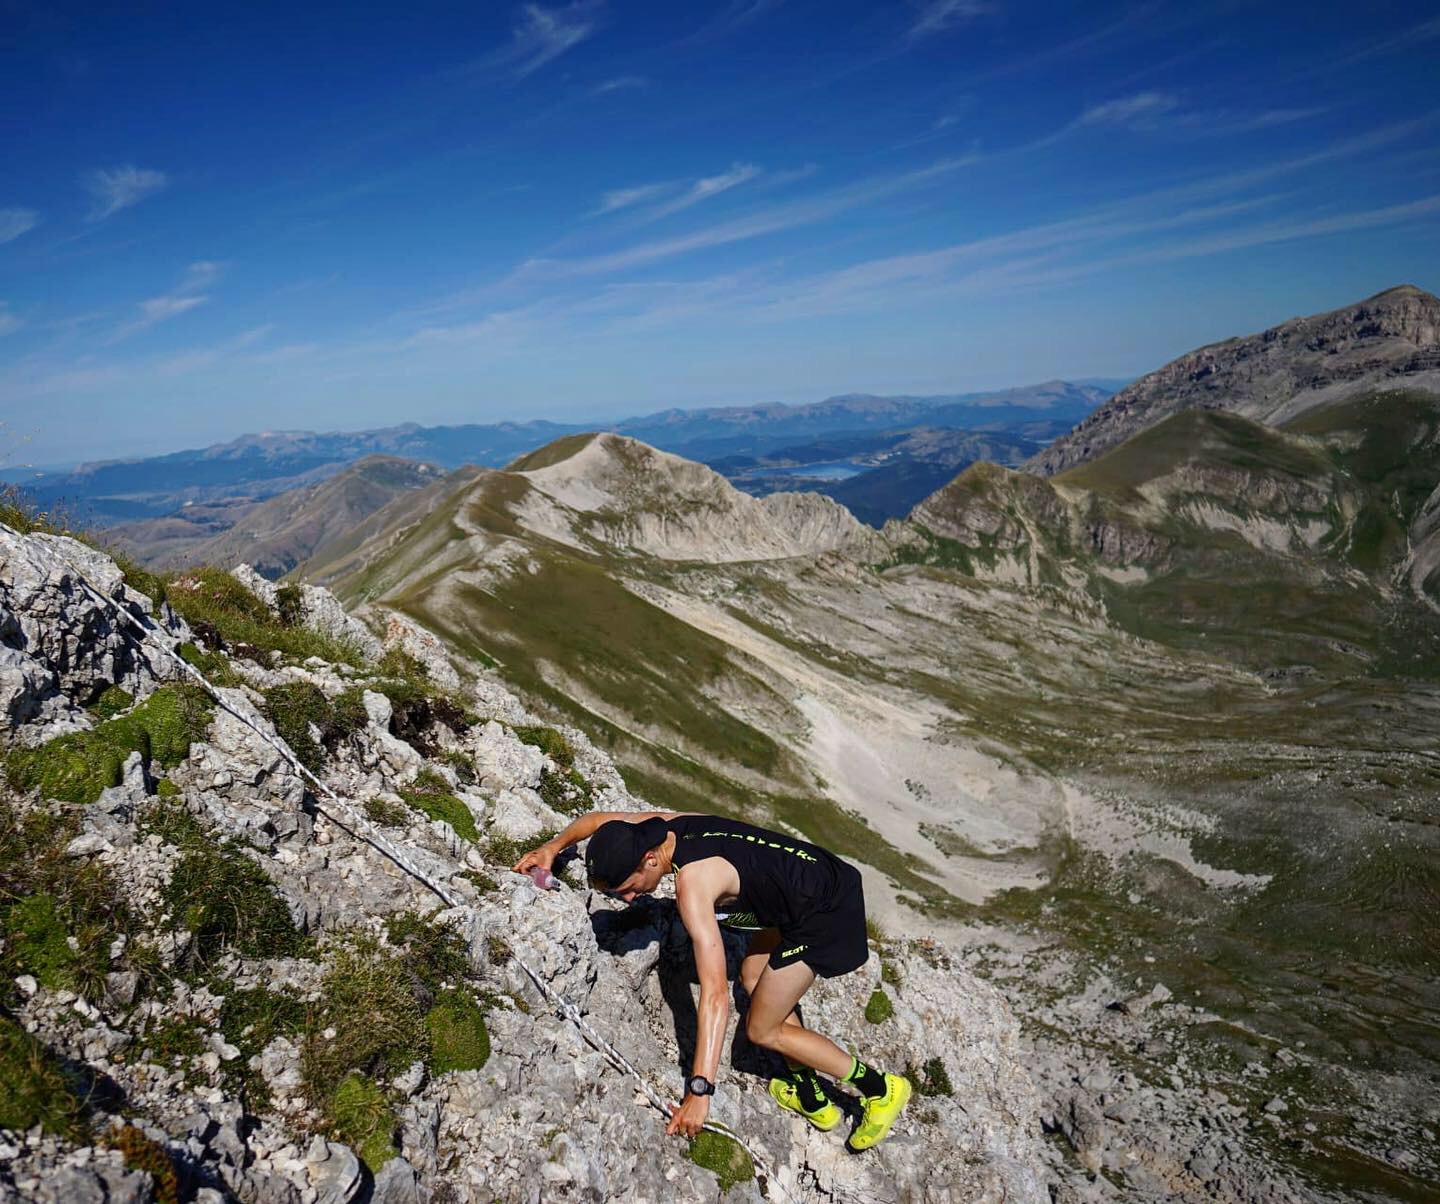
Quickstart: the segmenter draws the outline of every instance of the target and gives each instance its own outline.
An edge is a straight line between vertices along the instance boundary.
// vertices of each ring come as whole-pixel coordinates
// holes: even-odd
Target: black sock
[[[875,1096],[883,1094],[886,1089],[885,1079],[882,1073],[864,1063],[857,1057],[853,1057],[853,1066],[843,1081],[856,1085],[862,1096]]]
[[[813,1069],[786,1059],[788,1081],[795,1087],[801,1104],[807,1111],[815,1111],[826,1101],[821,1085]]]

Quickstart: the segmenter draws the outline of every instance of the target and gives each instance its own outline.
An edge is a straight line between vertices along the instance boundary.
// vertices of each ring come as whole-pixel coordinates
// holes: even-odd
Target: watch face
[[[704,1095],[713,1092],[713,1086],[707,1079],[702,1076],[697,1075],[690,1078],[687,1082],[687,1089],[690,1094],[699,1095]]]

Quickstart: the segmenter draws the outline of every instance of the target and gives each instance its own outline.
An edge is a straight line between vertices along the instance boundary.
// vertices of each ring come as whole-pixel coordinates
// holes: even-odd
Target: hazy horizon
[[[258,5],[232,13],[20,5],[4,56],[6,178],[0,185],[0,409],[6,461],[52,466],[201,447],[263,429],[348,430],[534,419],[585,423],[672,407],[812,401],[837,393],[965,393],[1043,380],[1136,377],[1193,347],[1355,301],[1402,282],[1431,288],[1440,277],[1440,120],[1432,73],[1440,23],[1396,2],[1353,12],[1222,2],[1173,9],[917,0],[904,4],[738,0],[691,6],[575,0],[456,9],[418,5],[399,12]]]

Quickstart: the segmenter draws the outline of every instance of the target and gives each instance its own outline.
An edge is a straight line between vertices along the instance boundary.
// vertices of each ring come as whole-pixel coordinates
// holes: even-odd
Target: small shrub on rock
[[[876,988],[872,993],[865,1007],[865,1017],[868,1022],[874,1025],[878,1025],[890,1019],[893,1014],[893,1005],[887,993],[882,988]]]
[[[345,1077],[355,1071],[385,1081],[429,1054],[428,1034],[424,1022],[426,1009],[416,997],[412,967],[403,954],[386,948],[373,938],[357,936],[338,950],[322,981],[319,1004],[310,1014],[302,1050],[302,1072],[311,1101],[323,1108]]]
[[[929,1058],[918,1070],[912,1065],[905,1071],[905,1077],[909,1079],[918,1094],[925,1096],[953,1096],[953,1087],[943,1060],[938,1057]]]
[[[0,936],[0,981],[12,980],[17,974],[30,973],[46,986],[72,990],[94,1000],[104,988],[104,976],[111,966],[109,950],[118,935],[134,937],[140,929],[139,918],[116,885],[107,865],[95,859],[69,857],[65,849],[80,829],[80,815],[73,811],[54,813],[40,808],[25,813],[16,800],[0,798]]]
[[[307,768],[318,774],[322,768],[326,751],[333,751],[340,742],[364,726],[367,721],[362,692],[357,687],[346,691],[332,703],[314,683],[297,680],[266,689],[262,709],[277,731]]]
[[[275,603],[277,615],[281,623],[287,627],[295,627],[301,624],[303,617],[303,600],[301,588],[295,584],[286,584],[277,587]]]
[[[297,662],[313,655],[330,662],[359,666],[364,661],[359,649],[350,643],[304,626],[287,624],[278,613],[228,572],[211,567],[186,570],[166,581],[166,596],[171,605],[207,643],[220,644],[239,655],[266,661],[274,651]]]
[[[151,1139],[139,1128],[132,1124],[106,1133],[103,1143],[121,1153],[127,1169],[147,1173],[151,1176],[154,1204],[178,1204],[180,1197],[179,1181],[173,1160],[165,1148]]]
[[[514,865],[524,853],[550,840],[558,833],[554,830],[547,829],[522,841],[496,833],[490,834],[484,847],[483,856],[488,863],[507,869]]]
[[[246,957],[272,957],[297,956],[305,947],[305,940],[267,874],[238,841],[220,839],[177,803],[157,803],[142,820],[142,828],[182,851],[163,894],[173,922],[193,935],[187,959],[192,968],[205,964],[229,948]]]
[[[454,929],[413,912],[404,912],[389,917],[386,926],[388,941],[398,948],[410,972],[432,994],[470,976],[473,970],[464,940]]]
[[[365,814],[372,822],[382,826],[395,827],[402,827],[408,822],[410,813],[403,807],[384,799],[373,797],[365,802]]]
[[[276,1037],[294,1037],[304,1030],[308,1007],[299,999],[286,991],[258,987],[231,991],[226,996],[220,1012],[220,1030],[225,1040],[239,1050],[239,1057],[225,1064],[226,1076],[234,1079],[245,1094],[251,1111],[259,1111],[269,1105],[269,1090],[263,1075],[249,1067],[250,1058],[260,1054]]]
[[[547,769],[542,771],[539,792],[544,802],[554,810],[562,814],[574,816],[591,810],[593,803],[591,788],[579,772],[572,768],[561,773]]]

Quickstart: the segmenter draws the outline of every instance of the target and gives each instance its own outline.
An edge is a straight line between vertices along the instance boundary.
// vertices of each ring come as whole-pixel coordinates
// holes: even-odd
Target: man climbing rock
[[[752,1042],[784,1057],[789,1073],[769,1081],[770,1096],[823,1132],[835,1129],[843,1115],[825,1094],[816,1071],[858,1088],[864,1116],[846,1143],[852,1151],[863,1151],[883,1140],[910,1098],[911,1086],[904,1077],[879,1071],[802,1024],[796,1007],[817,976],[834,977],[858,969],[868,959],[862,879],[856,869],[821,847],[764,828],[704,814],[595,812],[580,816],[552,840],[523,856],[514,868],[522,873],[537,865],[549,869],[563,849],[589,838],[585,864],[591,886],[627,901],[653,893],[665,874],[676,873],[676,903],[692,942],[700,987],[697,1046],[684,1098],[668,1124],[667,1134],[696,1135],[706,1120],[726,1029],[730,1001],[720,925],[754,931],[738,975],[750,998],[745,1031]]]

